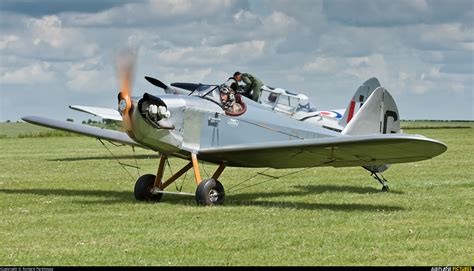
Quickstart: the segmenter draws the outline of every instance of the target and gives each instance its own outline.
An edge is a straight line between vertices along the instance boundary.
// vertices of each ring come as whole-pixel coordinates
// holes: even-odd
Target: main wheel
[[[224,203],[225,197],[225,193],[223,185],[219,181],[212,179],[204,180],[198,185],[196,192],[196,201],[198,205],[219,205]]]
[[[139,201],[152,201],[159,202],[164,194],[159,193],[155,194],[152,193],[152,189],[153,189],[156,176],[151,174],[147,174],[140,177],[139,177],[135,185],[134,192],[135,199]]]

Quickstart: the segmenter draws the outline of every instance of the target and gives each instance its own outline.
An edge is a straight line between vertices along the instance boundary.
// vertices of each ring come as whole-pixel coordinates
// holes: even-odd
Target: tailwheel
[[[212,179],[204,180],[198,185],[196,192],[196,201],[198,205],[208,206],[211,205],[220,205],[224,203],[225,197],[225,193],[223,185],[219,181]]]
[[[139,177],[135,185],[134,192],[135,199],[139,201],[148,201],[159,202],[161,199],[163,195],[162,193],[154,193],[155,188],[154,187],[156,176],[151,174],[147,174],[140,177]]]

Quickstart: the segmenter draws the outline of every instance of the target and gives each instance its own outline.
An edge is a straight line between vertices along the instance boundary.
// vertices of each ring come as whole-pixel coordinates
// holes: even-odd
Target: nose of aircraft
[[[137,108],[146,121],[153,126],[158,129],[173,129],[175,128],[171,120],[171,113],[168,109],[168,107],[164,101],[158,97],[153,96],[147,93],[145,93],[143,97],[137,104]]]

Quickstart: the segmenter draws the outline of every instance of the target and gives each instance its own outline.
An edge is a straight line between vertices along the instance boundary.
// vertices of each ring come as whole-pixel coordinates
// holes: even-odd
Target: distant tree
[[[118,122],[117,121],[109,119],[103,119],[103,123],[107,125],[114,125]]]
[[[87,124],[91,124],[92,122],[91,118],[90,120],[89,118],[87,121]]]
[[[12,121],[8,120],[7,119],[6,123],[10,123]]]
[[[70,122],[74,122],[74,120],[70,118],[67,118],[66,121]]]
[[[83,119],[82,124],[86,124],[86,121],[84,120]]]

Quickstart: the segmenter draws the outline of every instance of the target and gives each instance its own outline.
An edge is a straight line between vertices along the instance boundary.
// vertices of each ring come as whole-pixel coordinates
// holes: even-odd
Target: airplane
[[[382,191],[390,191],[386,179],[381,175],[391,164],[415,162],[432,158],[441,154],[447,150],[447,146],[442,142],[419,135],[405,134],[400,129],[400,117],[394,99],[376,78],[369,79],[356,91],[345,110],[316,111],[310,104],[306,96],[281,89],[264,86],[259,101],[255,102],[222,84],[173,83],[169,86],[152,77],[145,77],[150,83],[164,89],[164,94],[154,95],[145,92],[142,97],[132,97],[132,85],[134,61],[132,57],[117,67],[120,89],[118,96],[118,109],[76,106],[70,108],[105,118],[123,122],[123,132],[67,122],[36,116],[24,116],[22,120],[34,124],[80,134],[96,138],[152,150],[160,153],[157,174],[146,174],[139,177],[135,183],[134,194],[136,201],[160,202],[164,194],[185,194],[195,196],[196,204],[206,206],[223,204],[225,199],[224,185],[218,180],[226,167],[287,169],[330,166],[335,167],[364,167],[382,186]],[[194,193],[164,191],[167,187],[192,168],[197,189]],[[189,161],[184,167],[167,179],[162,178],[168,157],[176,157]],[[202,180],[198,160],[218,165],[211,178]]]

